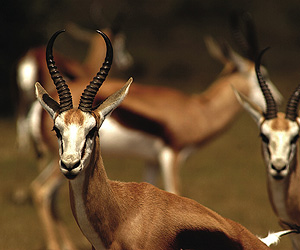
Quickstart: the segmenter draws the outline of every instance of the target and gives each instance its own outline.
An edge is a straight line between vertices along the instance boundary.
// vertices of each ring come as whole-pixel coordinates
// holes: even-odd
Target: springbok
[[[132,78],[119,90],[111,95],[98,106],[93,107],[93,102],[97,92],[105,80],[111,66],[113,53],[111,44],[107,36],[99,30],[106,43],[107,49],[105,60],[100,70],[83,92],[80,98],[78,108],[74,108],[72,96],[68,86],[58,71],[52,56],[52,48],[54,41],[61,31],[55,33],[49,41],[47,49],[47,64],[59,97],[59,103],[54,100],[39,83],[36,83],[36,95],[43,108],[47,111],[54,123],[53,129],[56,134],[58,140],[60,161],[59,159],[60,170],[69,181],[70,198],[72,211],[76,221],[82,232],[92,245],[92,249],[99,249],[103,246],[107,249],[227,249],[269,249],[267,245],[241,225],[223,217],[194,201],[159,189],[147,183],[120,182],[108,180],[102,161],[98,131],[106,118],[122,101],[128,93]]]
[[[283,228],[291,228],[295,225],[300,225],[300,169],[298,161],[298,151],[297,142],[299,137],[300,127],[300,118],[298,114],[298,108],[300,97],[300,84],[296,89],[291,96],[287,104],[286,113],[278,112],[277,105],[260,71],[260,60],[264,50],[257,59],[256,66],[257,78],[266,101],[267,109],[265,112],[242,94],[235,90],[238,99],[241,104],[250,114],[257,124],[260,130],[260,134],[262,142],[262,155],[267,168],[267,180],[269,197],[272,207],[280,222]],[[300,238],[298,234],[291,237],[294,250],[300,249]]]
[[[108,155],[141,157],[147,162],[148,176],[147,180],[153,182],[159,165],[162,167],[166,191],[178,193],[179,166],[190,153],[198,146],[204,144],[226,129],[240,109],[229,84],[234,84],[237,88],[256,102],[263,106],[264,100],[256,80],[252,62],[240,56],[228,48],[221,49],[218,45],[211,40],[207,40],[210,50],[216,58],[225,64],[224,69],[219,77],[205,93],[194,95],[188,95],[174,89],[135,84],[121,106],[109,117],[105,121],[100,130],[102,153]],[[37,101],[33,106],[29,116],[31,135],[40,152],[49,152],[52,160],[46,168],[31,185],[35,203],[47,232],[45,237],[52,242],[53,229],[58,220],[53,219],[54,198],[62,181],[62,177],[56,166],[58,161],[57,156],[58,146],[56,140],[51,132],[52,122]],[[113,93],[123,86],[123,81],[113,78],[108,78],[100,93],[96,95],[95,101],[100,103],[109,95]],[[79,96],[87,81],[83,79],[74,79],[70,84],[74,96]],[[278,100],[282,99],[279,93],[274,87],[273,91]]]

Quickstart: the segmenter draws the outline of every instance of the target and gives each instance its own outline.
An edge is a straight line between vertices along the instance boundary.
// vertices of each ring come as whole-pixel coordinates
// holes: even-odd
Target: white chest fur
[[[84,175],[82,174],[75,179],[70,181],[74,196],[74,204],[76,212],[77,221],[81,230],[85,236],[94,247],[96,250],[99,249],[103,249],[103,245],[101,240],[99,236],[91,224],[86,213],[86,211],[84,201],[82,196],[84,179]]]
[[[278,217],[282,220],[289,222],[291,221],[288,215],[286,207],[286,190],[284,181],[278,181],[269,176],[269,182],[271,193],[272,194],[270,194],[273,201],[273,205],[275,208],[278,214]]]

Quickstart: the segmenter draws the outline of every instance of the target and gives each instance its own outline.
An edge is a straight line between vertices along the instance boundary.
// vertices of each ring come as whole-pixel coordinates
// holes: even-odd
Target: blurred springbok
[[[93,108],[93,101],[99,89],[105,80],[110,68],[113,59],[111,43],[105,34],[99,31],[107,46],[107,51],[104,63],[97,74],[84,90],[80,98],[78,108],[72,107],[79,96],[72,95],[66,83],[58,71],[52,56],[52,47],[55,39],[62,32],[56,32],[49,41],[47,49],[47,64],[59,97],[59,102],[55,101],[40,84],[36,83],[36,89],[37,97],[43,108],[49,113],[49,117],[54,124],[53,128],[57,137],[59,148],[59,159],[60,170],[69,181],[69,188],[72,212],[80,229],[92,245],[92,249],[143,249],[147,250],[158,249],[229,249],[271,249],[265,244],[270,244],[269,239],[273,239],[277,242],[280,235],[298,231],[296,230],[289,230],[269,236],[261,240],[239,224],[223,217],[192,200],[163,191],[147,183],[125,183],[109,180],[106,174],[100,152],[100,137],[98,132],[106,117],[123,101],[129,90],[132,78],[120,89],[111,95],[101,104]],[[50,249],[58,249],[59,245],[52,245]]]
[[[283,228],[295,228],[295,225],[300,225],[300,169],[298,161],[298,148],[297,144],[300,131],[300,118],[298,112],[298,107],[300,99],[300,84],[292,94],[287,104],[286,113],[278,112],[277,104],[271,92],[260,71],[260,60],[264,50],[257,59],[256,66],[257,78],[265,99],[267,107],[266,111],[263,110],[237,90],[234,90],[239,101],[242,105],[250,114],[260,129],[260,134],[262,142],[262,155],[266,165],[268,190],[269,197],[272,207],[280,222]],[[300,235],[292,235],[291,237],[294,250],[300,249]]]
[[[256,80],[253,62],[240,56],[228,47],[221,48],[209,38],[207,45],[216,57],[224,63],[224,70],[204,93],[189,95],[174,89],[164,87],[135,84],[122,104],[103,125],[100,131],[103,154],[119,156],[123,155],[143,158],[147,162],[148,176],[148,181],[153,183],[159,165],[162,170],[165,190],[178,194],[180,189],[179,169],[191,152],[200,147],[224,131],[232,122],[240,109],[230,86],[233,85],[257,104],[264,108],[264,100]],[[123,81],[110,78],[95,99],[96,103],[100,103],[108,95],[119,89]],[[281,102],[281,95],[272,84],[270,80],[268,80],[277,101]]]

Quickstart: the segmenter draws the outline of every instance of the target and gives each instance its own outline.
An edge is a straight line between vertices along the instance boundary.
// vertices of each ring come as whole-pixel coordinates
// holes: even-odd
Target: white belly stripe
[[[108,117],[104,122],[101,127],[99,132],[101,148],[101,152],[105,155],[119,156],[130,157],[138,157],[150,161],[157,162],[158,158],[158,155],[162,148],[164,144],[160,138],[149,135],[140,131],[129,129],[119,124],[117,121],[110,117]]]

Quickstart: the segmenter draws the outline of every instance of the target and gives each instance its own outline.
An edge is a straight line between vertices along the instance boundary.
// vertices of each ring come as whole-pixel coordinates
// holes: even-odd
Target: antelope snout
[[[276,159],[270,163],[270,172],[272,176],[276,179],[281,179],[285,177],[288,173],[288,162],[287,162],[282,159]]]
[[[61,167],[66,170],[71,171],[74,169],[75,169],[80,166],[80,161],[78,161],[74,163],[72,162],[66,163],[63,161],[61,161]]]
[[[287,166],[285,165],[281,166],[283,165],[277,166],[276,166],[272,164],[271,163],[271,168],[279,173],[287,168]]]
[[[81,162],[82,161],[68,158],[66,159],[61,159],[60,164],[60,168],[62,173],[69,179],[73,179],[78,175],[82,168],[81,167]]]

